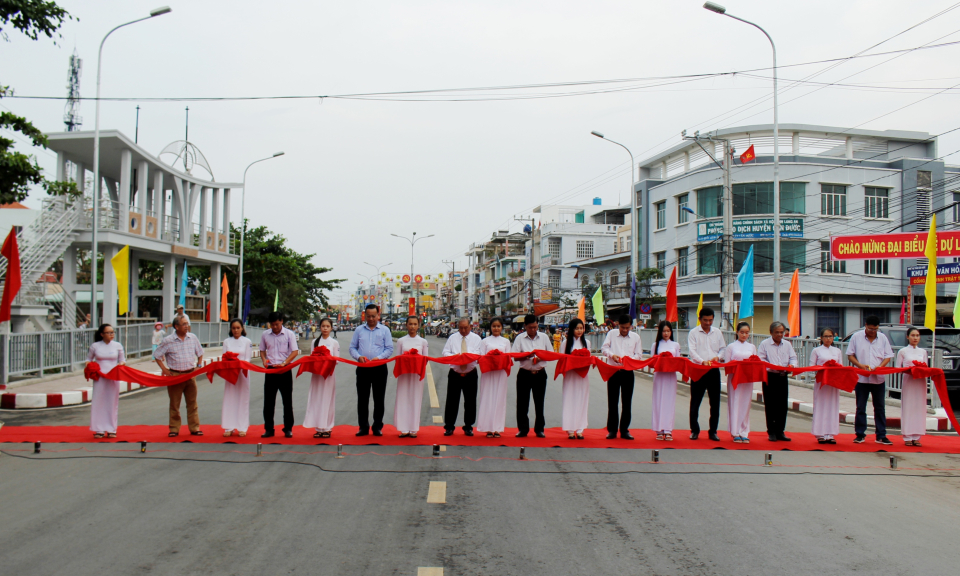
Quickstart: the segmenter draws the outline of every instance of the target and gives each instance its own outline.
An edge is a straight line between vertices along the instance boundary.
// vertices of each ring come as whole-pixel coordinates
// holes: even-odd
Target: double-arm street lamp
[[[98,219],[100,188],[99,154],[100,150],[100,106],[102,53],[104,44],[109,36],[117,29],[172,12],[171,7],[165,6],[151,11],[148,16],[119,25],[110,30],[101,41],[98,53],[96,91],[96,105],[93,166],[94,170],[93,207],[92,213],[91,264],[91,323],[94,328],[99,325],[97,290],[97,284],[98,266],[97,262],[98,250]]]
[[[247,171],[255,164],[284,155],[283,151],[274,153],[272,156],[257,160],[249,164],[244,172],[243,179],[243,187],[241,199],[241,219],[242,223],[241,236],[241,242],[238,281],[239,294],[237,316],[242,318],[244,293],[243,282],[246,220],[245,222],[245,203],[246,181]]]
[[[773,132],[774,146],[774,190],[773,194],[774,200],[774,245],[773,264],[774,268],[773,287],[773,320],[777,322],[780,318],[780,303],[781,299],[780,288],[781,265],[780,260],[781,247],[780,236],[780,226],[779,145],[778,100],[776,50],[774,42],[769,34],[761,27],[754,23],[726,12],[726,8],[714,2],[707,1],[703,7],[708,10],[734,19],[754,27],[761,31],[767,38],[771,44],[773,59],[772,77],[773,81],[773,104],[774,126]]]
[[[403,239],[409,242],[411,246],[411,266],[410,275],[411,287],[414,281],[414,247],[417,241],[435,236],[433,234],[418,238],[416,236],[416,232],[413,232],[411,237],[402,236],[395,234],[391,234],[391,236]],[[419,283],[417,283],[417,291],[415,309],[415,313],[419,315]]]

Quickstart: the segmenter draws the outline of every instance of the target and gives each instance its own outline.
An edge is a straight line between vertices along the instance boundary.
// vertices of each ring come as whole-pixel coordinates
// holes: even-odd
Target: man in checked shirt
[[[174,376],[192,371],[202,363],[203,351],[198,338],[190,332],[190,319],[179,313],[173,320],[174,333],[164,338],[153,354],[154,359],[160,367],[164,376]],[[199,436],[204,434],[200,429],[197,399],[197,388],[196,377],[179,384],[167,387],[169,401],[169,437],[178,436],[182,421],[180,411],[181,398],[186,399],[188,424],[191,435]]]

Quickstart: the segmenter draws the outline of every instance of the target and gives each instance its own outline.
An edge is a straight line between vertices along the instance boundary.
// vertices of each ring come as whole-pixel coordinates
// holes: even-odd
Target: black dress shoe
[[[545,438],[545,433],[543,432],[536,432],[536,436],[539,438]]]
[[[373,435],[379,437],[380,437],[383,435],[382,430],[373,430]]]
[[[776,442],[778,439],[778,437],[776,435],[772,434],[768,434],[768,440],[772,442]]]
[[[361,436],[365,436],[369,434],[369,431],[367,430],[359,430],[355,435],[359,437]]]
[[[468,429],[464,430],[464,432],[465,435],[470,437],[474,436],[474,433],[472,429]]]
[[[628,432],[621,432],[620,436],[622,439],[629,440],[634,440],[634,437]]]
[[[781,433],[777,435],[777,440],[782,441],[791,441],[793,440],[785,435],[785,434]]]
[[[616,439],[617,437],[616,433],[608,433],[606,437],[608,440]]]
[[[689,439],[693,440],[697,440],[699,436],[699,432],[691,432]]]
[[[284,436],[287,438],[292,438],[293,436],[293,435],[292,431],[284,431]]]
[[[719,437],[718,436],[715,432],[710,432],[708,436],[710,440],[715,441],[720,441]]]
[[[514,436],[520,438],[524,438],[528,436],[528,432],[519,432]]]
[[[445,430],[444,434],[442,435],[447,436],[451,436],[455,433],[454,432],[453,430]]]
[[[261,438],[268,438],[273,437],[275,436],[275,432],[271,431],[267,432],[264,432],[261,436]]]

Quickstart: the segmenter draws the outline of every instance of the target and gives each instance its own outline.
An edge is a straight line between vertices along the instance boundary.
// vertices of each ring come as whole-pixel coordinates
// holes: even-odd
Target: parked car
[[[951,407],[955,407],[955,412],[960,411],[960,328],[936,328],[936,348],[943,351],[943,365]],[[901,347],[907,345],[906,333],[910,326],[903,324],[891,324],[885,323],[880,325],[879,329],[890,341],[892,347]],[[933,343],[933,333],[929,328],[919,327],[920,335],[919,347],[930,350]],[[851,332],[841,341],[848,342],[853,333]]]

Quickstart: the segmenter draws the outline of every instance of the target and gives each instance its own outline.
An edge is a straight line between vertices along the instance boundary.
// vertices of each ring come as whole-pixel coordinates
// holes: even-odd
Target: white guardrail
[[[81,369],[86,361],[88,350],[93,342],[95,329],[0,334],[0,354],[2,358],[0,365],[0,382],[7,384],[12,376],[42,376],[46,374],[71,371]],[[126,328],[121,321],[115,328],[116,340],[123,345],[128,357],[141,357],[152,353],[153,324],[133,324]],[[191,330],[198,338],[204,347],[219,347],[229,334],[229,324],[225,322],[191,322]],[[247,336],[255,345],[259,343],[263,328],[246,326]],[[172,333],[168,327],[166,334]]]

